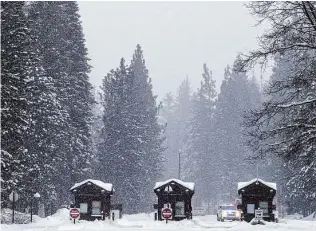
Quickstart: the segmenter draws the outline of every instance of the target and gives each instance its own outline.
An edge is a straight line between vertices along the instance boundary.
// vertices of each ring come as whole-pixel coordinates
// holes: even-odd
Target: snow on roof
[[[267,182],[257,178],[256,178],[254,179],[253,179],[247,182],[239,182],[238,185],[238,190],[239,190],[248,186],[258,181],[259,182],[275,190],[277,190],[276,183]]]
[[[176,179],[169,179],[169,180],[162,182],[156,182],[154,189],[156,189],[173,181],[183,186],[184,187],[193,191],[194,189],[194,183],[192,182],[184,182],[180,180]]]
[[[107,191],[111,192],[113,189],[113,185],[110,183],[105,183],[101,181],[98,180],[88,179],[86,180],[85,180],[79,183],[75,183],[75,185],[69,190],[72,190],[81,186],[82,185],[86,184],[86,183],[90,182],[95,185],[96,185],[101,188]]]

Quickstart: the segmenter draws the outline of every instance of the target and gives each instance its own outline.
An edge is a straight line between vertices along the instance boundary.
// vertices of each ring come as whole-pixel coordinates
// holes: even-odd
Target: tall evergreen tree
[[[1,2],[1,180],[2,184],[1,189],[2,194],[1,196],[2,200],[6,201],[11,190],[24,190],[18,186],[22,179],[24,173],[29,166],[29,159],[26,154],[27,150],[25,146],[24,138],[25,130],[29,124],[27,112],[28,105],[27,96],[28,84],[34,74],[34,62],[32,44],[27,19],[25,13],[25,2]]]
[[[167,94],[163,102],[162,114],[165,118],[167,122],[166,133],[166,145],[165,156],[166,160],[165,169],[165,174],[164,178],[178,178],[179,173],[179,157],[181,162],[181,158],[182,153],[183,141],[185,135],[186,129],[187,124],[191,115],[191,96],[192,98],[190,83],[187,76],[181,83],[178,89],[175,100],[171,94],[172,93]],[[180,177],[181,179],[181,169],[180,169]],[[180,162],[180,168],[182,167]]]
[[[256,166],[251,162],[246,160],[252,155],[246,144],[245,131],[242,126],[244,114],[253,107],[257,106],[260,102],[254,101],[260,99],[259,89],[254,82],[249,80],[245,72],[231,71],[228,66],[225,71],[225,77],[221,87],[221,89],[216,106],[216,112],[215,116],[216,126],[216,149],[219,160],[221,162],[219,171],[221,176],[220,177],[218,192],[223,188],[228,189],[226,194],[223,194],[218,200],[226,201],[235,199],[237,182],[242,181],[247,181],[252,178],[256,177]],[[239,58],[238,56],[234,66],[238,62]]]
[[[145,179],[139,181],[139,190],[144,190],[144,198],[153,198],[152,189],[147,186],[160,179],[163,160],[162,152],[164,149],[163,144],[164,138],[162,135],[162,126],[158,124],[157,117],[158,111],[160,106],[156,106],[156,96],[153,96],[151,80],[148,75],[148,71],[145,65],[145,61],[143,57],[143,52],[139,44],[137,46],[130,66],[130,70],[133,81],[131,91],[131,100],[133,103],[129,105],[130,116],[130,120],[133,121],[133,136],[137,145],[137,153],[143,156],[143,167],[141,172],[138,172],[139,176]],[[140,211],[145,208],[146,211],[150,211],[152,205],[139,197],[140,202],[136,211]]]
[[[90,68],[88,64],[87,51],[78,12],[78,7],[76,2],[33,2],[31,6],[29,17],[36,22],[31,26],[38,34],[38,49],[42,55],[42,65],[47,75],[52,78],[54,87],[57,89],[56,100],[65,111],[63,114],[64,123],[62,124],[61,133],[55,135],[63,137],[63,143],[56,144],[58,148],[55,154],[59,160],[56,169],[60,173],[55,176],[54,182],[58,186],[61,203],[66,203],[69,199],[68,187],[74,183],[87,177],[86,170],[90,163],[91,151],[91,134],[90,129],[91,115],[91,106],[93,102],[93,98],[91,92],[91,86],[88,75]],[[59,175],[63,175],[62,179]]]
[[[72,2],[41,2],[31,3],[27,5],[23,2],[2,2],[2,34],[1,41],[2,71],[1,108],[2,124],[1,137],[2,143],[1,158],[1,176],[3,184],[3,198],[7,198],[9,191],[13,189],[22,191],[20,204],[32,197],[35,192],[39,192],[47,203],[52,204],[61,203],[67,199],[69,186],[82,177],[85,171],[90,155],[90,124],[91,111],[90,107],[93,102],[91,94],[91,86],[88,80],[89,65],[87,63],[86,51],[76,3]],[[56,25],[56,18],[61,23]],[[57,194],[61,195],[58,199]]]
[[[63,115],[64,111],[56,100],[56,88],[54,87],[52,78],[46,76],[39,62],[35,67],[37,71],[28,83],[28,91],[27,98],[29,105],[27,109],[29,124],[26,130],[24,137],[25,146],[27,150],[26,154],[29,159],[29,166],[23,177],[21,184],[27,187],[22,196],[28,197],[27,200],[37,192],[40,193],[42,200],[48,205],[56,208],[58,201],[56,201],[57,197],[57,188],[58,186],[54,180],[55,176],[60,174],[57,170],[58,165],[54,165],[61,162],[61,158],[55,154],[59,151],[58,149],[64,138],[62,128],[64,121]],[[50,208],[46,207],[46,214]]]
[[[14,190],[21,191],[19,202],[21,206],[25,205],[29,199],[36,192],[40,192],[48,203],[49,199],[47,195],[49,191],[49,197],[55,194],[54,188],[48,176],[52,176],[53,167],[51,164],[54,160],[54,148],[57,139],[52,135],[55,128],[60,124],[58,106],[55,100],[55,90],[52,84],[51,78],[46,77],[41,65],[41,57],[36,47],[37,41],[37,36],[34,30],[30,29],[31,19],[27,17],[27,9],[25,3],[7,2],[3,4],[4,18],[2,22],[3,29],[19,23],[20,27],[13,31],[5,30],[4,35],[9,31],[10,37],[2,36],[3,51],[3,76],[5,76],[3,83],[3,88],[2,107],[5,108],[17,110],[25,114],[23,130],[20,137],[7,133],[2,138],[2,144],[11,143],[16,139],[16,145],[20,145],[19,149],[24,148],[23,152],[15,152],[13,156],[5,150],[2,151],[4,155],[2,169],[3,175],[11,174],[10,178],[3,181],[5,186],[14,180]],[[7,120],[5,113],[3,113],[3,129],[12,121],[16,123],[10,125],[11,129],[20,124],[19,120]],[[15,93],[12,89],[19,90],[20,104],[13,103],[15,97],[11,98]],[[10,97],[7,97],[6,89],[11,88]],[[7,164],[6,156],[11,158]],[[9,165],[16,167],[8,170]],[[11,58],[7,54],[15,55]],[[20,73],[16,72],[20,67]],[[7,11],[11,14],[6,15]],[[11,114],[11,117],[17,114]],[[15,132],[19,132],[18,128]]]
[[[163,178],[166,179],[171,178],[175,178],[175,162],[173,159],[174,154],[178,154],[176,148],[174,148],[175,144],[173,139],[176,135],[176,130],[175,109],[175,104],[174,97],[171,92],[170,92],[165,95],[165,97],[162,102],[162,108],[159,114],[163,119],[163,120],[166,125],[165,136],[166,136],[165,145],[166,148],[164,152],[164,160],[165,158],[164,167],[164,173]]]
[[[213,147],[213,131],[214,125],[213,121],[215,106],[215,101],[217,94],[215,88],[215,80],[212,79],[212,74],[205,63],[203,69],[203,75],[202,73],[203,80],[200,87],[197,92],[193,97],[192,106],[192,116],[189,121],[187,133],[184,140],[185,145],[184,150],[184,170],[185,168],[184,176],[186,180],[193,180],[196,184],[198,194],[197,192],[197,203],[201,203],[210,195],[206,195],[208,193],[206,186],[212,184],[211,180],[212,176],[209,171],[212,167],[212,161],[215,155]]]
[[[120,67],[115,70],[111,70],[103,80],[101,99],[101,103],[103,107],[103,118],[102,116],[103,125],[101,133],[100,142],[98,146],[98,155],[99,163],[97,173],[103,181],[113,183],[117,192],[114,198],[119,202],[124,204],[124,211],[130,197],[128,197],[123,201],[125,195],[126,197],[128,190],[133,193],[134,189],[132,183],[133,181],[131,173],[131,169],[138,167],[135,157],[137,157],[136,153],[130,154],[127,149],[129,141],[128,142],[129,125],[127,121],[128,112],[126,109],[126,104],[128,103],[127,96],[127,75],[126,71],[125,60],[121,58]]]
[[[113,70],[104,78],[102,88],[103,92],[102,97],[102,104],[104,108],[102,139],[99,149],[100,161],[101,165],[105,164],[107,169],[104,178],[114,183],[117,191],[117,198],[124,206],[124,211],[131,213],[150,210],[151,206],[151,199],[153,199],[152,190],[148,185],[152,185],[160,177],[162,166],[162,156],[163,146],[162,127],[157,123],[158,108],[156,105],[156,97],[153,95],[151,81],[148,74],[143,57],[143,53],[139,44],[132,59],[130,67],[126,67],[124,59],[121,60],[120,66],[117,70]]]

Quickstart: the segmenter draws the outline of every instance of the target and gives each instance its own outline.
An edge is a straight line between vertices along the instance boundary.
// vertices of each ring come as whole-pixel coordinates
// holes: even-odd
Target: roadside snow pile
[[[301,220],[313,221],[316,221],[316,212],[313,213],[306,217]]]
[[[183,220],[185,221],[192,222],[196,228],[200,228],[204,229],[205,228],[210,229],[208,228],[215,229],[226,229],[234,227],[237,225],[238,225],[242,222],[218,222],[217,220],[217,216],[215,215],[205,215],[203,216],[193,216],[193,219],[191,220]],[[248,223],[247,224],[248,226]]]
[[[122,215],[124,216],[120,219],[117,219],[111,224],[118,227],[123,227],[138,228],[142,228],[144,225],[145,224],[151,223],[154,219],[154,214],[150,213],[138,213],[140,214]]]
[[[260,220],[256,218],[253,218],[250,222],[251,225],[260,225],[258,224],[262,225],[266,225],[266,222],[264,220]]]
[[[51,224],[51,225],[62,224],[68,221],[69,223],[70,221],[69,210],[65,208],[61,208],[63,209],[56,210],[58,211],[54,214],[50,216],[43,218],[42,218],[35,220],[35,223],[38,224],[48,225]]]
[[[63,209],[58,209],[56,213],[50,216],[55,218],[57,217],[60,218],[65,218],[69,219],[70,215],[70,213],[69,209],[65,208],[61,208]]]
[[[166,221],[155,221],[154,218],[154,213],[138,213],[140,214],[123,215],[122,219],[118,219],[113,222],[110,222],[110,225],[115,227],[122,228],[127,228],[142,229],[146,230],[151,229],[157,230],[155,229],[164,229],[167,227],[169,230],[174,229],[176,230],[190,228],[188,227],[195,228],[196,228],[196,226],[191,220],[173,221],[168,221],[168,224],[166,224]]]
[[[23,213],[21,212],[15,211],[14,216],[14,223],[17,224],[25,224],[30,223],[30,214]],[[12,210],[7,208],[3,208],[2,210],[1,208],[1,224],[12,224]],[[35,221],[41,218],[37,217],[39,216],[33,215],[33,220]]]
[[[291,215],[286,215],[285,214],[284,219],[295,220],[299,220],[303,218],[303,215],[301,214],[295,213]]]

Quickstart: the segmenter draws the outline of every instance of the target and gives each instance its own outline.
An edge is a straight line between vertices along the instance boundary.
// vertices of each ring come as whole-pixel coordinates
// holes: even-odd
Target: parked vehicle
[[[241,211],[239,211],[235,205],[228,204],[230,205],[223,205],[219,206],[217,213],[217,221],[222,221],[222,222],[226,220],[236,221],[240,221],[242,216]]]

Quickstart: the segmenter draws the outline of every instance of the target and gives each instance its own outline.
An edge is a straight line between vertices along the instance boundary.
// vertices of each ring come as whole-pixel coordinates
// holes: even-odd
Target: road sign
[[[256,210],[255,211],[255,218],[258,219],[263,219],[263,210],[258,209]]]
[[[74,219],[79,219],[80,217],[80,209],[78,208],[71,208],[70,211],[70,217]]]
[[[172,209],[170,208],[163,208],[161,212],[162,213],[162,217],[167,220],[171,220],[172,218]]]
[[[9,194],[9,199],[12,203],[13,201],[16,202],[19,198],[19,197],[17,193],[13,191],[12,191],[10,195]]]

